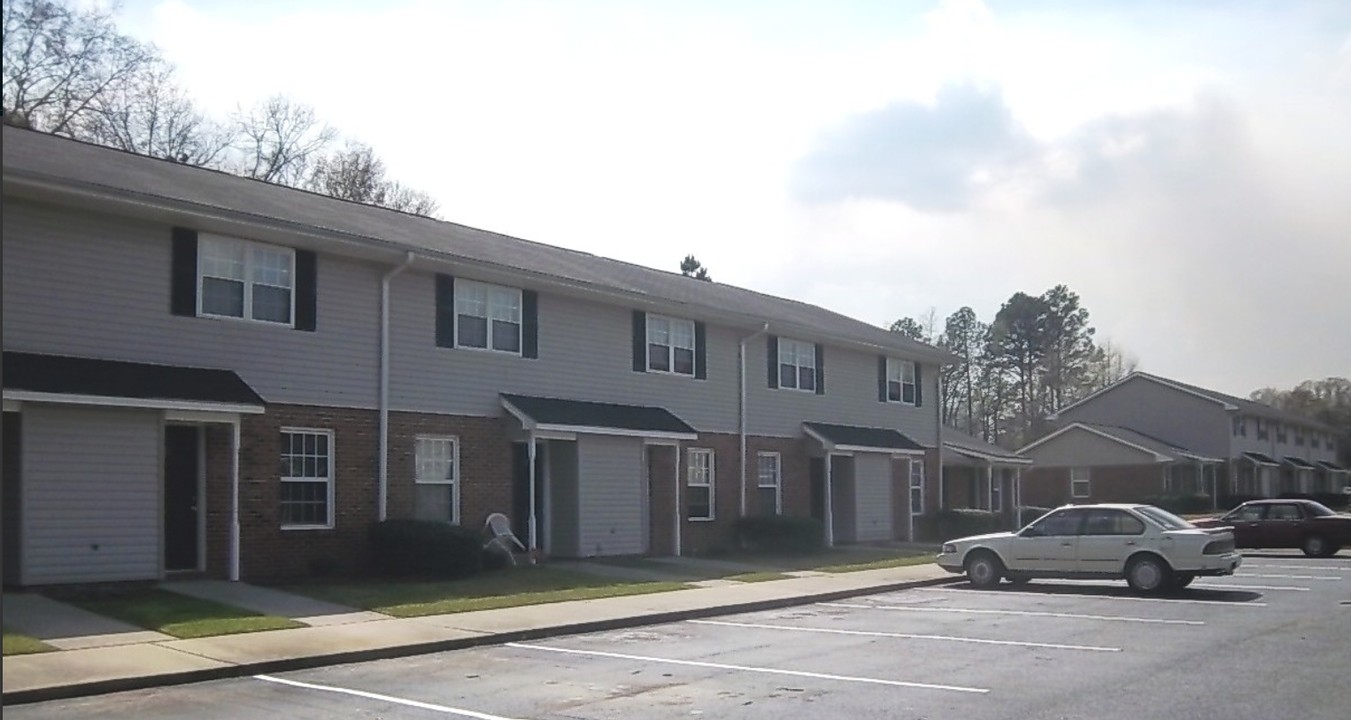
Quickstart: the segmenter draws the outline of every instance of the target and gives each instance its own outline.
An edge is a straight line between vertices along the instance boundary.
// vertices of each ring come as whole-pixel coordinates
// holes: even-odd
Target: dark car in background
[[[1298,548],[1309,557],[1325,557],[1335,554],[1343,547],[1351,546],[1351,515],[1340,514],[1313,500],[1293,499],[1269,499],[1244,502],[1221,517],[1192,520],[1197,527],[1232,527],[1236,545],[1240,548]]]

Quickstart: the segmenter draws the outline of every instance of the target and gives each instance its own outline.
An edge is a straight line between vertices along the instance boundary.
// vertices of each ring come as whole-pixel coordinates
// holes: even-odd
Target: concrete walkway
[[[311,627],[182,640],[129,628],[30,593],[4,595],[4,626],[65,650],[3,658],[3,704],[8,705],[51,699],[418,654],[569,634],[607,630],[815,603],[942,582],[953,577],[933,564],[808,576],[754,583],[723,582],[719,585],[643,595],[574,601],[403,619],[323,603],[241,583],[177,582],[165,584],[170,590],[310,622]],[[107,636],[136,639],[110,645]]]

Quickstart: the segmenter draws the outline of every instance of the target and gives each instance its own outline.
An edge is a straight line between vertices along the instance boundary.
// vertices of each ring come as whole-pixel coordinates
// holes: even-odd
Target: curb
[[[866,587],[684,610],[665,611],[633,616],[489,634],[478,637],[444,640],[368,650],[349,651],[222,667],[98,681],[76,683],[3,693],[0,704],[10,706],[135,690],[315,668],[341,664],[365,662],[578,634],[630,628],[738,613],[763,611],[844,599],[865,595],[941,584],[953,581],[953,576],[921,580],[899,581]]]

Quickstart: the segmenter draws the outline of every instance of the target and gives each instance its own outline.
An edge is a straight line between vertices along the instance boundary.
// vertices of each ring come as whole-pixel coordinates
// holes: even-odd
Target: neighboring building
[[[1014,528],[1020,524],[1018,509],[1027,504],[1022,495],[1022,476],[1032,468],[1033,460],[950,427],[943,427],[942,436],[945,451],[943,457],[942,508],[970,508],[990,511],[1000,515],[1006,525]]]
[[[949,354],[812,305],[456,225],[13,128],[3,128],[4,578],[20,585],[154,579],[178,573],[265,580],[366,567],[368,527],[382,518],[419,517],[481,527],[489,512],[507,512],[522,539],[552,556],[702,553],[730,545],[735,518],[759,512],[823,518],[836,543],[910,537],[912,514],[936,510],[939,460],[937,371]]]
[[[1259,403],[1137,371],[1108,387],[1066,407],[1051,417],[1058,429],[1018,451],[1035,461],[1036,467],[1024,481],[1025,501],[1031,505],[1065,502],[1136,501],[1153,496],[1203,494],[1219,500],[1237,496],[1275,496],[1281,493],[1338,493],[1347,482],[1347,471],[1336,463],[1337,449],[1332,429],[1316,421]]]

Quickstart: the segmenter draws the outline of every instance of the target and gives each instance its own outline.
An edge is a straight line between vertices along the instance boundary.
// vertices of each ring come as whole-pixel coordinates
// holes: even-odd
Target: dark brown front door
[[[199,506],[199,427],[170,425],[165,427],[164,518],[165,570],[198,570]]]

